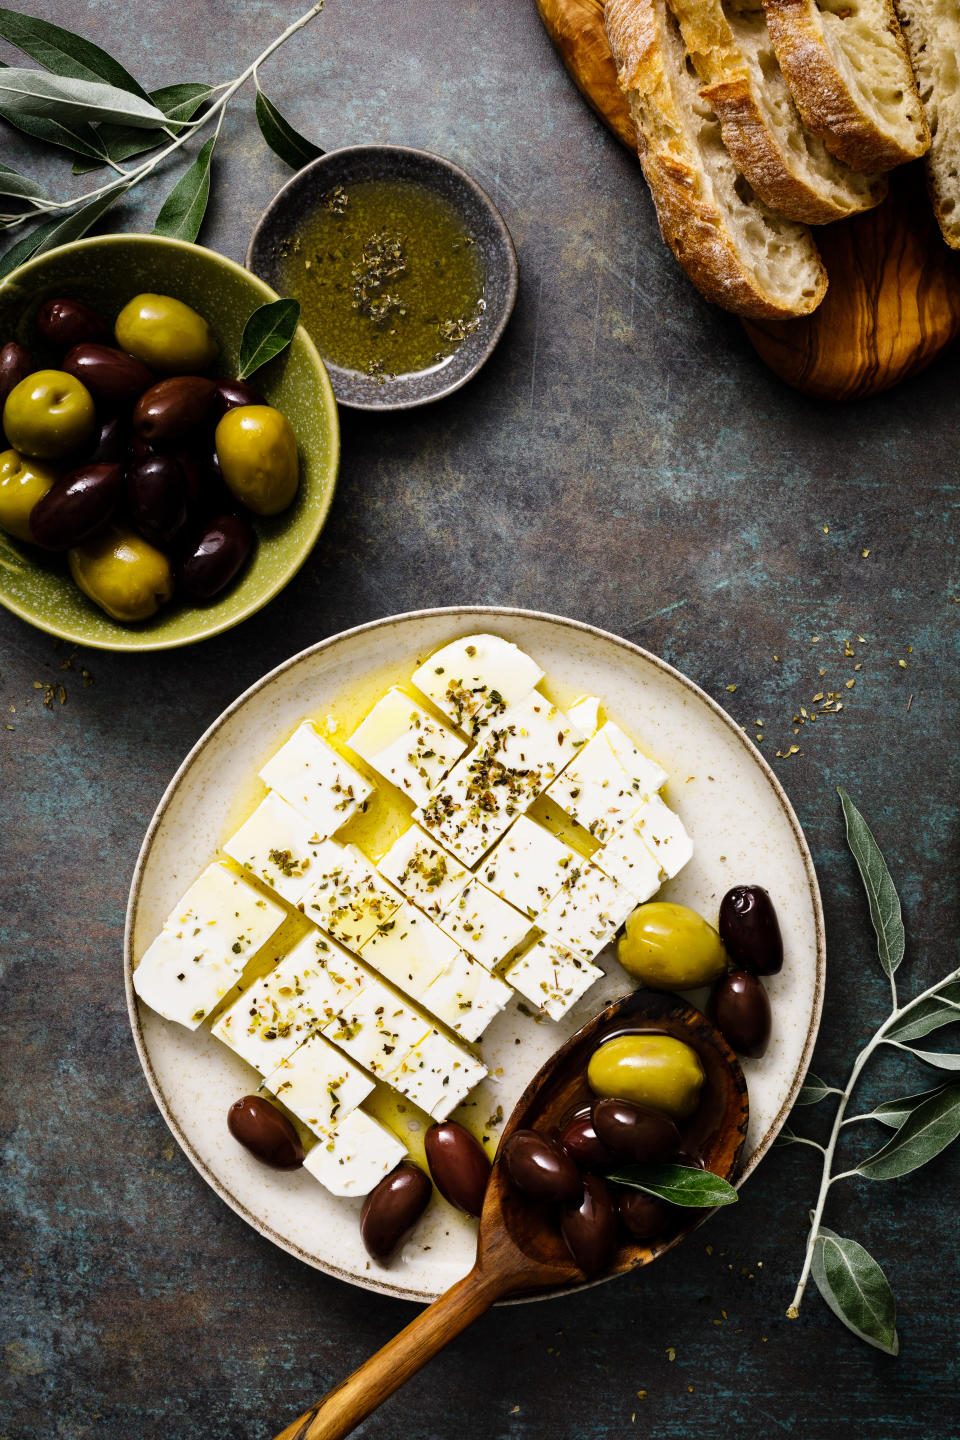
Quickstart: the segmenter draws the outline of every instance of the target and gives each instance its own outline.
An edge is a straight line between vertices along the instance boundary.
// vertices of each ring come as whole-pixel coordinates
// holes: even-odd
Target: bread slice
[[[876,206],[887,192],[886,182],[879,176],[868,176],[850,169],[830,154],[823,142],[805,128],[776,59],[760,0],[744,0],[736,6],[729,0],[668,0],[703,87],[701,93],[710,103],[720,121],[722,138],[736,165],[762,200],[791,219],[811,224],[827,224]]]
[[[808,130],[822,139],[830,151],[852,168],[868,172],[888,170],[922,155],[929,147],[930,135],[892,0],[763,0],[770,33],[779,63]]]
[[[928,182],[935,214],[947,244],[960,250],[960,0],[896,0],[900,20],[931,134],[931,145],[926,157]]]
[[[808,229],[781,216],[760,201],[735,166],[722,141],[719,120],[703,98],[675,21],[664,0],[606,0],[605,21],[621,84],[637,128],[639,156],[656,208],[662,235],[691,280],[707,298],[732,311],[753,318],[781,318],[808,314],[817,307],[827,290],[827,275]]]

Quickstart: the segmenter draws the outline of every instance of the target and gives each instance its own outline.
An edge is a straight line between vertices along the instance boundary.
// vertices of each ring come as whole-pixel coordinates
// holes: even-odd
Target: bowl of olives
[[[243,326],[256,308],[278,298],[272,289],[231,260],[201,247],[155,236],[113,235],[78,241],[25,263],[0,286],[0,605],[57,637],[98,648],[144,650],[176,647],[222,632],[266,605],[300,569],[320,534],[332,501],[340,455],[336,402],[322,360],[301,326],[286,350],[245,381],[236,379]]]

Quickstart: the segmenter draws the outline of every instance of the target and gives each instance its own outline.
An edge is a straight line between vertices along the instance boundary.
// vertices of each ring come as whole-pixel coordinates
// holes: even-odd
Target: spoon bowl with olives
[[[746,1082],[737,1057],[709,1018],[673,994],[639,990],[605,1008],[552,1056],[527,1086],[505,1127],[485,1192],[474,1268],[335,1389],[278,1435],[275,1440],[337,1440],[351,1431],[446,1344],[498,1300],[576,1287],[646,1265],[676,1245],[712,1212],[705,1209],[680,1209],[640,1190],[614,1191],[602,1173],[637,1160],[663,1161],[706,1170],[728,1182],[735,1178],[750,1116]]]

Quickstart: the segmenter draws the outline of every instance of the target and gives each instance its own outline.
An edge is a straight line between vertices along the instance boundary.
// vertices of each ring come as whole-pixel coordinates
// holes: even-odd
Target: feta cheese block
[[[582,734],[592,736],[600,727],[601,722],[600,718],[602,703],[598,696],[587,695],[578,698],[573,704],[567,707],[567,716]]]
[[[544,673],[532,658],[510,642],[488,633],[463,637],[443,647],[413,673],[412,683],[435,704],[439,710],[457,725],[476,734],[487,720],[523,698],[536,686]],[[477,726],[469,724],[474,718]]]
[[[377,865],[378,870],[404,895],[435,920],[471,879],[470,873],[454,856],[418,825],[411,825],[393,844]]]
[[[693,855],[693,843],[678,815],[669,808],[658,795],[653,795],[633,816],[630,823],[658,863],[666,878],[673,878]]]
[[[541,937],[508,968],[504,975],[511,986],[541,1009],[553,1020],[560,1020],[563,1016],[604,973],[599,967],[576,956],[549,937]]]
[[[213,1034],[266,1076],[311,1033],[330,1020],[347,1001],[360,990],[369,978],[366,971],[336,942],[315,928],[302,937],[271,972],[259,979],[236,1000],[211,1029]]]
[[[281,1062],[265,1079],[264,1086],[317,1135],[328,1134],[338,1122],[348,1116],[373,1090],[375,1083],[319,1033],[311,1036]]]
[[[488,969],[492,969],[512,953],[529,932],[531,923],[527,916],[519,912],[478,880],[472,880],[440,916],[439,924],[466,952]]]
[[[484,966],[460,952],[456,961],[428,987],[422,998],[423,1006],[467,1042],[477,1040],[497,1014],[501,1012],[512,997],[511,988],[488,972]]]
[[[488,1073],[487,1068],[471,1054],[434,1029],[405,1057],[392,1080],[392,1084],[434,1119],[440,1121],[446,1119],[451,1112]]]
[[[321,839],[333,834],[359,811],[364,810],[373,791],[371,784],[319,735],[310,720],[303,722],[288,741],[281,747],[258,773],[262,781],[307,818]]]
[[[588,740],[566,769],[549,787],[549,798],[602,845],[630,820],[645,795],[637,793],[637,781],[629,776],[614,752],[605,733],[601,731]]]
[[[560,891],[538,917],[538,926],[561,945],[586,960],[590,960],[607,944],[635,907],[636,901],[632,895],[591,861],[583,861],[566,876]]]
[[[333,1195],[344,1197],[364,1196],[407,1155],[407,1149],[393,1133],[361,1109],[355,1109],[314,1145],[305,1155],[304,1166]]]
[[[484,884],[517,909],[534,919],[559,891],[567,875],[581,863],[582,856],[528,816],[520,817],[479,868],[478,874]]]
[[[428,1033],[432,1027],[426,1017],[401,1000],[381,982],[372,977],[366,987],[342,1006],[335,1018],[322,1027],[322,1033],[362,1066],[387,1082],[396,1084],[393,1075],[405,1057]]]
[[[164,1017],[194,1030],[234,985],[250,959],[269,941],[287,916],[283,908],[264,896],[220,862],[210,865],[184,895],[165,923],[164,928],[142,957],[133,975],[134,988],[142,1000]]]
[[[270,791],[249,818],[223,846],[225,853],[249,870],[292,904],[301,900],[311,884],[314,873],[311,868],[318,854],[322,839],[312,822],[274,791]]]
[[[374,769],[418,805],[426,802],[431,792],[467,749],[467,743],[397,687],[393,687],[373,708],[348,741],[351,748]]]
[[[524,778],[529,795],[528,804],[567,766],[584,743],[584,736],[565,714],[537,691],[533,691],[492,722],[481,743],[486,754],[513,773]]]
[[[361,951],[363,959],[386,979],[419,1000],[428,986],[450,966],[461,952],[459,945],[432,920],[408,902],[404,902],[365,942]]]
[[[642,753],[624,731],[612,721],[607,721],[601,728],[600,733],[606,738],[614,754],[629,776],[638,795],[643,799],[658,792],[669,778],[667,772],[658,763]]]
[[[308,917],[352,950],[359,950],[363,944],[401,906],[402,898],[355,846],[344,846],[333,840],[327,840],[317,851],[312,872],[313,883],[303,900],[303,910]]]
[[[651,898],[659,888],[663,877],[658,861],[647,847],[640,832],[629,822],[591,858],[604,872],[612,877],[632,895],[638,904]]]

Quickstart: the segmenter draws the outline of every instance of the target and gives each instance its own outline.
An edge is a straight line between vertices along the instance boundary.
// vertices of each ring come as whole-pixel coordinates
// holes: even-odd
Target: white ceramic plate
[[[254,1071],[202,1028],[190,1033],[140,1005],[132,989],[132,970],[179,897],[256,802],[258,768],[304,717],[343,713],[351,724],[389,683],[407,680],[418,661],[457,635],[489,630],[519,644],[545,668],[551,696],[563,705],[584,692],[600,695],[609,714],[670,772],[666,797],[694,836],[695,858],[659,895],[691,906],[715,922],[720,898],[735,883],[765,885],[775,900],[785,942],[785,968],[767,981],[774,1015],[773,1039],[763,1060],[745,1062],[752,1111],[743,1172],[748,1175],[770,1146],[792,1105],[810,1060],[820,1018],[825,968],[823,921],[815,870],[798,821],[772,771],[734,721],[705,693],[661,660],[618,637],[577,622],[536,613],[488,607],[462,607],[390,617],[328,639],[294,657],[257,682],[214,723],[183,762],[160,802],[141,849],[129,897],[125,943],[126,992],[132,1029],[144,1071],[164,1118],[189,1159],[220,1196],[263,1235],[320,1270],[366,1287],[408,1299],[431,1300],[469,1270],[475,1252],[475,1224],[437,1198],[389,1270],[370,1262],[357,1233],[360,1202],[331,1197],[306,1171],[273,1172],[231,1140],[225,1115],[232,1100],[256,1088]],[[480,1050],[492,1073],[475,1094],[481,1122],[500,1105],[505,1116],[546,1057],[628,984],[610,948],[600,959],[608,973],[559,1024],[535,1019],[511,1004],[487,1031]]]

